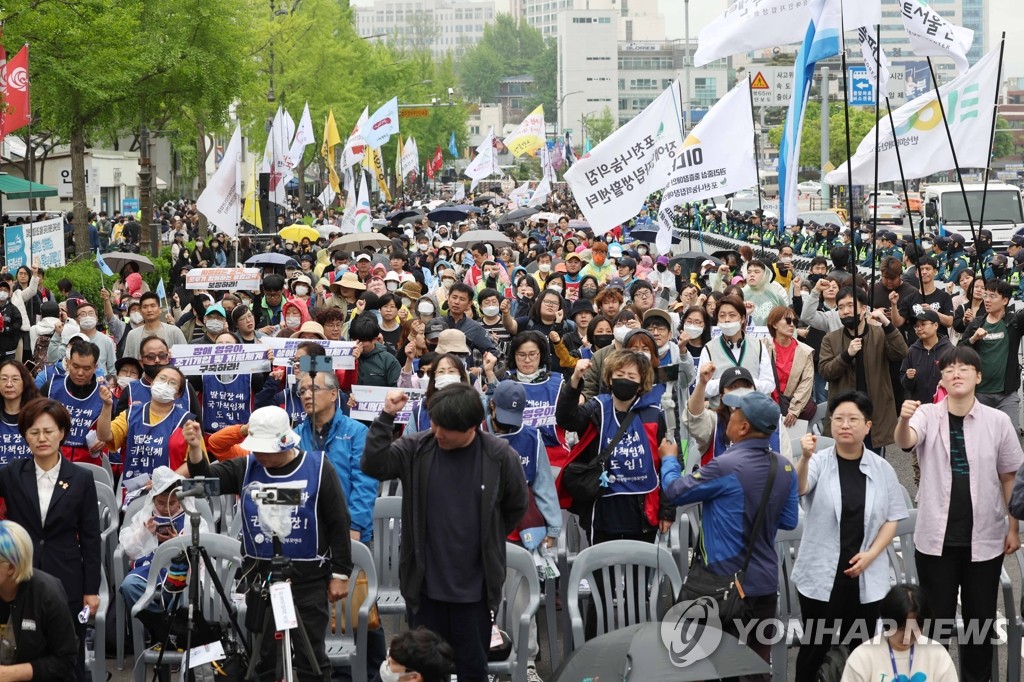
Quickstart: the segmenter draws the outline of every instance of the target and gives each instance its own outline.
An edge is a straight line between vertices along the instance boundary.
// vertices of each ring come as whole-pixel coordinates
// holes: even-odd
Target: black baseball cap
[[[733,367],[726,370],[720,377],[720,392],[730,387],[739,380],[746,380],[752,386],[756,385],[749,370],[743,367]]]

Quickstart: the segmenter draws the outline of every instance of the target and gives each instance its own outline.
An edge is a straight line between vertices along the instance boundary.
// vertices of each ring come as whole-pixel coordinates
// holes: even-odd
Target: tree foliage
[[[459,75],[465,97],[483,102],[495,102],[501,79],[507,77],[529,75],[534,78],[536,93],[528,108],[544,103],[547,109],[553,110],[555,105],[556,69],[554,44],[547,44],[539,30],[509,14],[498,14],[494,22],[485,26],[483,37],[477,45],[467,51],[461,60]]]
[[[609,107],[605,106],[600,115],[593,116],[586,120],[586,135],[593,146],[597,145],[609,136],[615,129],[615,120]]]
[[[807,102],[801,137],[800,163],[802,167],[820,168],[822,164],[821,155],[821,102]],[[836,166],[847,160],[848,156],[846,149],[846,124],[843,106],[834,103],[830,106],[829,125],[829,161]],[[865,107],[849,107],[850,127],[850,151],[854,152],[862,139],[870,132],[875,123],[874,109]],[[772,128],[769,132],[769,139],[773,146],[779,146],[784,128],[780,125]]]

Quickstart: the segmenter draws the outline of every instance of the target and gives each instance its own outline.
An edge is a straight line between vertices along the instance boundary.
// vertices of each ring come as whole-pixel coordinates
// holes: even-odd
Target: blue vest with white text
[[[202,380],[204,406],[202,424],[204,432],[211,433],[232,425],[247,423],[252,410],[252,374],[237,374],[229,381],[225,382],[215,375],[203,375]]]
[[[61,403],[67,408],[71,418],[71,428],[63,444],[64,447],[84,448],[86,444],[86,435],[93,427],[103,407],[103,402],[99,394],[99,386],[97,382],[92,391],[84,400],[74,397],[67,388],[67,383],[71,377],[65,376],[61,378],[55,378],[50,386],[49,397]]]
[[[126,446],[123,476],[126,480],[145,474],[151,474],[157,467],[170,465],[169,453],[170,439],[175,430],[194,416],[177,405],[157,423],[150,425],[150,402],[143,405],[130,404],[127,413],[127,421]]]
[[[527,408],[544,408],[553,414],[562,381],[562,374],[553,374],[545,381],[541,383],[528,383],[520,382],[525,391]],[[560,445],[553,425],[538,427],[546,446]]]
[[[538,461],[538,443],[540,435],[538,429],[524,424],[518,431],[506,434],[494,434],[508,442],[519,455],[528,485],[532,487],[537,475]]]
[[[287,483],[302,482],[302,504],[298,507],[272,506],[273,511],[290,510],[291,530],[287,537],[280,538],[284,556],[301,561],[317,561],[321,559],[318,553],[318,521],[316,512],[321,473],[325,458],[322,452],[303,452],[298,456],[303,459],[291,474],[276,476],[270,474],[250,455],[247,459],[242,499],[243,521],[248,527],[243,532],[243,551],[246,556],[258,559],[271,559],[274,555],[271,529],[262,527],[258,505],[249,493],[259,484],[272,487]]]
[[[655,445],[647,427],[650,423],[656,431],[661,410],[653,405],[642,408],[631,417],[632,423],[626,429],[609,457],[606,467],[609,483],[607,495],[643,495],[655,490],[659,484],[658,474],[655,468]],[[608,394],[601,394],[595,397],[602,404],[599,447],[604,449],[619,429],[620,424],[615,412],[612,396]]]
[[[0,464],[7,464],[18,459],[27,458],[32,456],[31,452],[19,431],[17,424],[10,424],[0,418]]]

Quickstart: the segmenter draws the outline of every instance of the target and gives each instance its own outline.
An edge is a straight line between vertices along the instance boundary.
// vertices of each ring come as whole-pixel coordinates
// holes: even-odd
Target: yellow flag
[[[376,180],[381,193],[385,198],[389,203],[392,199],[387,185],[387,181],[384,172],[384,164],[382,154],[380,148],[374,148],[366,153],[366,159],[369,159],[369,170]]]
[[[403,149],[403,143],[401,135],[399,133],[397,140],[397,150],[395,166],[396,187],[402,187],[403,185],[402,165]]]
[[[325,122],[324,136],[321,151],[321,153],[326,162],[328,170],[329,182],[334,192],[341,193],[340,180],[335,169],[335,146],[341,142],[340,137],[334,117],[332,108],[329,112]]]
[[[256,227],[258,230],[262,230],[262,222],[258,199],[258,180],[256,164],[256,156],[251,157],[249,172],[246,184],[246,191],[241,219]]]

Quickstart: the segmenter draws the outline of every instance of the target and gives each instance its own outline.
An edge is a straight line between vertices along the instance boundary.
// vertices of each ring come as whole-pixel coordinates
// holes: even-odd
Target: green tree
[[[993,159],[1005,158],[1017,155],[1017,151],[1010,128],[1009,122],[1000,115],[997,119],[997,128],[995,136],[992,154]]]
[[[596,116],[588,117],[586,121],[586,135],[593,146],[597,145],[609,136],[614,130],[616,126],[615,120],[609,107],[605,106],[600,115]]]
[[[557,113],[557,41],[549,40],[542,51],[534,58],[530,72],[535,82],[535,94],[526,108],[531,110],[540,105],[544,106],[546,115],[553,120]]]
[[[547,111],[554,111],[557,73],[556,49],[554,43],[546,43],[539,30],[508,14],[498,14],[494,22],[485,26],[484,35],[477,45],[468,50],[460,62],[459,76],[465,97],[483,102],[494,102],[502,79],[514,76],[529,75],[534,78],[535,95],[527,101],[527,108],[533,109],[539,104],[544,104]]]
[[[801,135],[800,166],[818,168],[821,164],[821,103],[812,101],[807,103]],[[830,107],[829,124],[829,160],[833,165],[837,166],[848,158],[846,151],[846,126],[845,115],[841,104],[832,103]],[[860,142],[871,130],[875,123],[874,109],[866,107],[850,107],[850,146],[851,152],[855,151]],[[773,146],[778,147],[782,138],[783,126],[779,125],[772,128],[769,132],[769,138]]]

